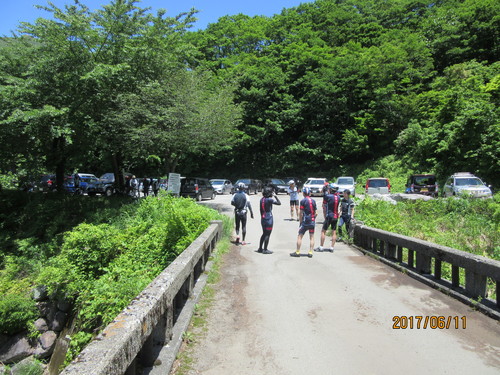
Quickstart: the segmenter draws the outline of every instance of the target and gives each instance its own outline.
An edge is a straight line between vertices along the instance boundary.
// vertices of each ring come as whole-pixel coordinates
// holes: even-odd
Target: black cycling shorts
[[[331,227],[331,229],[335,231],[337,229],[337,225],[338,219],[328,216],[324,221],[322,230],[324,231],[328,230],[329,227]]]

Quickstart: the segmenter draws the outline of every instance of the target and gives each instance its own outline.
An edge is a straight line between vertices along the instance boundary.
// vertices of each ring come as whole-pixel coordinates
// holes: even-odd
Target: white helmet
[[[288,183],[288,185],[290,185],[295,184],[294,180],[290,180]]]
[[[238,183],[238,189],[242,191],[246,189],[246,185],[242,182],[239,182],[241,183]]]

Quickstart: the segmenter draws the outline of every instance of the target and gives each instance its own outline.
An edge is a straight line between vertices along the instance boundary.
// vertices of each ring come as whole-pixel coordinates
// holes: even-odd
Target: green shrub
[[[10,335],[28,329],[28,322],[37,316],[37,310],[34,301],[29,296],[8,294],[1,296],[0,302],[0,333]]]

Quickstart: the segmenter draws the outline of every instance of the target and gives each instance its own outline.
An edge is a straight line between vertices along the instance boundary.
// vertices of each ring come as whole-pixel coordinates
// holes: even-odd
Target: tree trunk
[[[118,186],[120,191],[123,191],[125,183],[124,182],[124,178],[123,174],[121,170],[121,156],[118,154],[113,154],[112,157],[113,171],[115,178],[115,182]]]
[[[64,138],[60,137],[53,140],[53,145],[52,149],[56,175],[56,187],[57,191],[61,193],[64,192],[64,186],[65,166],[66,162],[65,149],[65,142]]]

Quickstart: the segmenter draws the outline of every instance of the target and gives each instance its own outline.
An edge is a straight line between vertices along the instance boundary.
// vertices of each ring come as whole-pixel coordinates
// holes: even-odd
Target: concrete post
[[[396,259],[396,245],[390,243],[386,243],[385,248],[385,257],[389,259]]]
[[[460,285],[460,270],[458,266],[452,265],[452,286],[455,287],[459,287]]]
[[[400,263],[404,262],[403,261],[403,248],[401,246],[397,246],[397,261]]]
[[[410,268],[414,268],[414,251],[410,249],[408,249],[408,265]]]
[[[435,260],[434,275],[437,280],[441,280],[442,268],[442,264],[441,260],[440,260],[436,258]]]
[[[416,261],[416,266],[417,272],[424,274],[430,274],[431,272],[431,257],[423,254],[419,252],[417,252]]]
[[[465,268],[465,290],[471,294],[473,298],[481,297],[485,297],[486,293],[487,278],[472,271]]]

